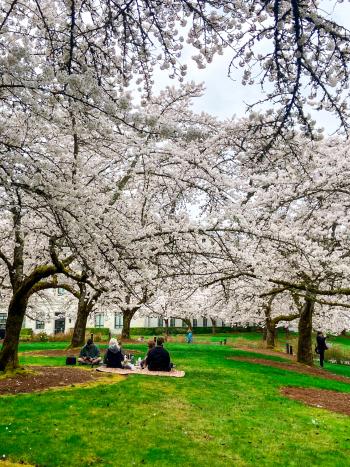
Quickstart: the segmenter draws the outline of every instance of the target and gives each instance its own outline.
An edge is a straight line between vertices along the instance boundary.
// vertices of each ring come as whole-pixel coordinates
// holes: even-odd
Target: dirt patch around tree
[[[271,349],[246,346],[233,344],[232,347],[236,348],[240,350],[256,353],[258,353],[264,355],[275,356],[279,356],[284,358],[288,360],[292,360],[292,361],[296,360],[296,356],[295,355],[291,355],[280,351],[278,351]]]
[[[329,410],[332,411],[350,416],[350,393],[344,393],[328,390],[308,388],[290,387],[283,387],[280,391],[283,395],[291,399],[301,401],[308,405]]]
[[[12,375],[7,378],[0,379],[0,395],[6,395],[24,393],[29,393],[54,388],[60,388],[69,386],[73,386],[77,384],[97,382],[103,378],[106,380],[106,376],[98,372],[94,369],[88,369],[64,367],[56,367],[32,366],[29,371]],[[121,380],[124,377],[112,375],[109,379]]]
[[[326,379],[333,380],[350,384],[350,378],[344,376],[338,375],[331,373],[326,370],[319,368],[315,367],[311,367],[294,362],[279,362],[261,358],[238,357],[232,356],[234,357],[226,357],[231,360],[243,361],[277,368],[291,371],[303,374],[319,377]]]

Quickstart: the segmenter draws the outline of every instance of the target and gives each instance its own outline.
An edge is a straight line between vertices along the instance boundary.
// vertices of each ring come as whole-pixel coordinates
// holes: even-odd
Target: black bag
[[[317,345],[316,345],[315,349],[315,353],[318,354],[320,353]]]
[[[76,365],[76,357],[67,357],[66,360],[66,365]]]

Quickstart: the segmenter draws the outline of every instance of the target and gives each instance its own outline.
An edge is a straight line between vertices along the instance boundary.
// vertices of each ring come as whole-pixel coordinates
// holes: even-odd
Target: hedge
[[[148,328],[140,327],[132,327],[130,330],[130,334],[132,335],[147,336],[164,335],[167,328],[163,327],[152,327]],[[169,334],[186,334],[187,330],[187,328],[177,327],[169,327],[168,330]]]
[[[94,327],[96,328],[86,328],[86,334],[97,334],[103,336],[107,336],[107,338],[110,334],[110,330],[111,329],[103,327],[99,328]]]
[[[138,327],[132,327],[130,330],[130,335],[149,336],[163,335],[167,332],[165,327],[154,327],[150,328]],[[246,332],[262,330],[257,327],[232,327],[224,326],[226,327],[216,326],[216,332],[219,333]],[[212,333],[212,327],[192,327],[193,334],[208,334]],[[179,334],[186,334],[188,327],[169,327],[168,331],[170,335]]]
[[[33,330],[30,328],[22,328],[20,331],[20,339],[27,340],[31,339],[33,336]]]

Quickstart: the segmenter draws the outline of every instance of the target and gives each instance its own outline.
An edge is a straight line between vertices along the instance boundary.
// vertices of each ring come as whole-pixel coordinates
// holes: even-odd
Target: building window
[[[115,318],[114,323],[114,327],[117,328],[122,328],[123,326],[123,314],[121,313],[115,313],[114,316]]]
[[[149,317],[145,317],[144,320],[144,327],[151,327],[151,318]]]
[[[0,328],[5,329],[6,325],[7,318],[7,314],[5,313],[0,313]]]
[[[225,327],[225,323],[226,322],[222,321],[222,327]]]
[[[65,289],[60,287],[56,290],[58,290],[58,295],[64,295],[65,293]]]
[[[96,328],[100,328],[104,327],[104,314],[102,313],[96,313],[95,316],[95,326]]]
[[[193,327],[197,327],[198,325],[197,319],[193,319]]]
[[[203,317],[203,327],[207,327],[208,325],[208,321],[206,317]]]
[[[170,327],[175,327],[176,326],[176,322],[175,318],[170,318]]]
[[[164,326],[163,319],[164,318],[158,318],[158,327],[163,327]]]
[[[36,330],[41,330],[45,328],[45,323],[44,321],[36,320],[36,322],[35,326]]]
[[[182,320],[182,327],[186,327],[187,325],[188,324],[184,321],[186,320]]]

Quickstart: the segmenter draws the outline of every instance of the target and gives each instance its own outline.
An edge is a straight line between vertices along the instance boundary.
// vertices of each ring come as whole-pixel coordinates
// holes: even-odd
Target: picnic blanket
[[[156,376],[175,377],[180,378],[185,376],[185,371],[173,370],[169,372],[157,371],[150,371],[146,369],[135,368],[134,370],[128,369],[113,368],[109,368],[104,366],[101,366],[95,369],[97,371],[109,373],[125,375],[134,374],[139,374],[152,376]]]

